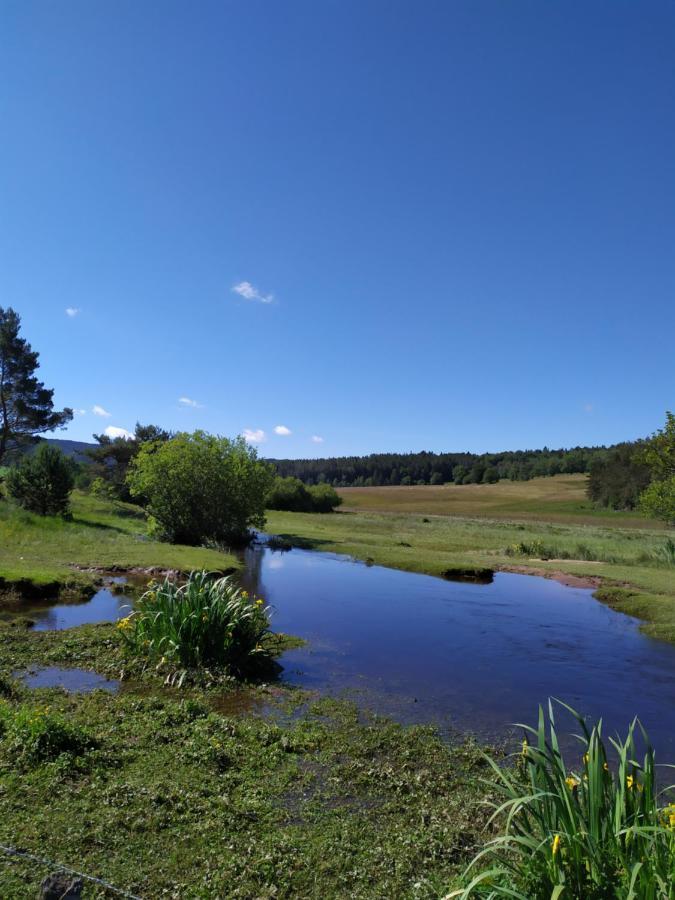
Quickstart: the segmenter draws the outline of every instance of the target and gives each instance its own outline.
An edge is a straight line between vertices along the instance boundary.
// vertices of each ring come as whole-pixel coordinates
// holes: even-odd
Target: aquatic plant
[[[230,577],[217,578],[205,571],[194,571],[182,585],[168,578],[158,585],[153,583],[136,603],[133,613],[118,623],[118,628],[127,646],[133,653],[155,660],[159,666],[190,668],[217,666],[228,669],[239,676],[270,655],[264,640],[269,633],[269,609],[260,598],[255,598],[236,586]]]
[[[526,726],[522,749],[515,767],[510,771],[488,758],[502,800],[491,803],[494,811],[489,824],[501,827],[502,834],[490,841],[471,863],[466,873],[467,887],[448,896],[466,899],[474,896],[590,900],[602,898],[630,898],[644,900],[665,900],[671,898],[675,875],[675,806],[672,802],[672,788],[657,789],[653,748],[637,719],[631,723],[625,741],[609,739],[616,753],[616,762],[611,767],[603,740],[601,720],[589,730],[583,718],[569,706],[562,704],[574,716],[581,730],[579,765],[574,769],[568,768],[558,743],[552,702],[548,704],[548,723],[540,706],[537,729]],[[646,746],[642,763],[638,762],[635,739],[638,727]]]

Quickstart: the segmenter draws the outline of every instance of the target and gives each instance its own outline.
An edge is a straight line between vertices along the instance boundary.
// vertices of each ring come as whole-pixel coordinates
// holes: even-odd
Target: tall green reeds
[[[501,797],[489,822],[502,831],[475,857],[467,872],[468,887],[449,896],[465,899],[476,896],[494,898],[505,896],[533,900],[597,900],[607,898],[630,900],[670,900],[675,897],[675,806],[672,802],[672,787],[657,790],[654,753],[638,720],[633,721],[623,742],[609,738],[617,756],[610,766],[599,721],[590,731],[582,717],[563,703],[579,724],[581,751],[576,768],[568,768],[558,743],[552,702],[548,704],[548,722],[540,706],[538,728],[523,727],[526,735],[518,762],[513,770],[505,769],[489,759]],[[635,738],[639,728],[645,745],[642,761],[638,761]]]
[[[204,571],[192,572],[186,582],[181,585],[167,578],[163,583],[151,586],[136,603],[133,613],[117,625],[130,651],[164,665],[183,668],[216,667],[225,668],[237,675],[243,675],[269,653],[263,642],[269,631],[269,607],[239,588],[227,577],[217,578]]]

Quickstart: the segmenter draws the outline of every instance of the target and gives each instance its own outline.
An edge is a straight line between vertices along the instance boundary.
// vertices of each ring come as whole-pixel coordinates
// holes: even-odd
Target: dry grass
[[[504,480],[496,484],[475,485],[409,486],[342,488],[338,491],[344,502],[344,509],[363,511],[465,516],[499,519],[544,521],[588,525],[613,525],[632,528],[663,528],[662,524],[640,517],[637,513],[612,511],[594,508],[586,496],[586,475],[560,475],[552,477],[537,478],[527,482],[515,482]]]

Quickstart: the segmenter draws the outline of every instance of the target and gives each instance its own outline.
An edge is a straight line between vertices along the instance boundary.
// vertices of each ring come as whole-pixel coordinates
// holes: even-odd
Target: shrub
[[[266,505],[268,509],[299,512],[307,512],[312,510],[312,497],[308,489],[300,479],[291,476],[287,477],[276,476],[266,499]]]
[[[0,735],[3,751],[15,764],[31,766],[53,761],[64,755],[78,756],[95,747],[96,743],[85,731],[69,722],[63,716],[50,712],[49,707],[39,708],[26,705],[15,707],[5,701],[0,701]]]
[[[127,478],[132,495],[144,499],[152,518],[153,531],[163,540],[194,545],[206,542],[234,542],[246,539],[249,527],[262,527],[264,523],[264,502],[273,478],[271,467],[258,459],[255,449],[247,445],[242,437],[232,440],[197,431],[192,434],[181,433],[166,442],[142,444],[137,455],[130,463]]]
[[[236,587],[229,577],[216,578],[204,571],[191,573],[186,583],[179,585],[167,578],[162,584],[151,586],[136,603],[134,611],[117,626],[131,652],[157,662],[160,666],[189,668],[210,667],[226,668],[234,675],[243,675],[270,658],[270,654],[263,643],[269,632],[269,608],[264,606],[263,601]]]
[[[309,491],[312,503],[312,508],[314,512],[325,513],[331,512],[342,503],[342,499],[331,485],[323,483],[309,487]]]
[[[7,490],[20,506],[41,515],[66,515],[69,510],[69,495],[74,485],[73,467],[60,450],[42,443],[35,453],[24,457],[18,466],[10,470],[6,478]]]
[[[480,864],[487,863],[487,869],[473,877],[466,889],[449,895],[454,897],[499,896],[580,900],[626,897],[667,900],[675,880],[675,805],[659,805],[671,789],[657,790],[653,750],[640,726],[646,746],[642,764],[638,763],[634,736],[638,720],[634,720],[623,743],[610,739],[618,758],[617,771],[611,771],[599,723],[589,730],[583,718],[568,706],[582,732],[578,737],[582,746],[579,765],[573,771],[568,768],[559,747],[552,704],[548,706],[548,727],[540,706],[538,729],[522,726],[534,739],[531,744],[526,736],[516,771],[506,771],[489,758],[503,800],[493,804],[495,811],[489,824],[501,822],[504,830],[477,855],[467,871],[467,879]]]

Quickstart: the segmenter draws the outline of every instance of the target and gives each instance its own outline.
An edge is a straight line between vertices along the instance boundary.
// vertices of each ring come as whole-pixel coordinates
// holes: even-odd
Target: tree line
[[[447,483],[464,484],[494,483],[502,479],[525,481],[535,477],[562,474],[588,473],[593,461],[607,457],[610,448],[602,446],[552,450],[546,447],[539,450],[524,450],[479,454],[465,452],[443,453],[424,452],[412,453],[386,453],[357,457],[338,457],[315,459],[270,459],[280,477],[294,477],[309,485],[326,483],[336,487],[358,487],[404,485],[438,485]]]

